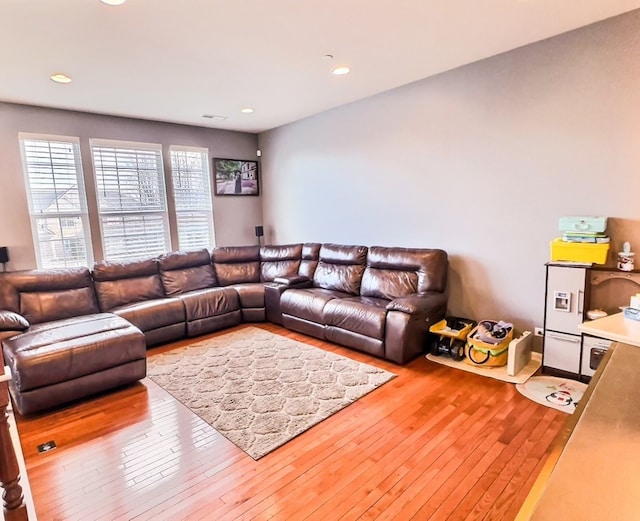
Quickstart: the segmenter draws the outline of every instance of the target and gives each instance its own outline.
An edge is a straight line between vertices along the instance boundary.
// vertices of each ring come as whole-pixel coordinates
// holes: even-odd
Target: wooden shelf
[[[621,280],[633,282],[639,286],[640,286],[640,271],[626,272],[615,270],[592,270],[591,278],[590,282],[594,287],[604,282],[611,280]]]
[[[622,274],[635,273],[636,273],[640,274],[640,269],[635,269],[630,272],[626,272],[619,270],[614,266],[610,266],[592,265],[590,269],[594,271],[599,271],[614,272]]]

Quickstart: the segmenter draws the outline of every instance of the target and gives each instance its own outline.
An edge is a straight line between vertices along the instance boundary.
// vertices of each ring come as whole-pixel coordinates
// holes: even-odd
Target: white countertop
[[[640,347],[640,321],[632,320],[624,317],[623,313],[619,313],[591,321],[587,321],[577,327],[581,332],[595,336],[625,343]]]

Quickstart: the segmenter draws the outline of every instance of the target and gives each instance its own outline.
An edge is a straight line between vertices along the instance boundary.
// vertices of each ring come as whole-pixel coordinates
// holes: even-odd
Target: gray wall
[[[544,264],[549,258],[549,241],[557,235],[558,218],[563,215],[606,215],[614,218],[610,228],[615,252],[623,240],[631,240],[633,248],[640,251],[640,93],[640,11],[634,12],[494,57],[264,133],[260,137],[264,177],[263,210],[267,240],[275,242],[312,241],[442,248],[450,252],[451,313],[474,318],[501,318],[515,321],[520,328],[543,324]]]
[[[256,159],[257,136],[253,134],[91,114],[4,103],[0,103],[0,245],[9,247],[11,261],[7,267],[12,270],[33,268],[36,264],[23,177],[18,137],[18,132],[37,133],[79,137],[84,171],[92,176],[89,138],[97,138],[162,144],[166,172],[168,146],[173,145],[193,146],[208,148],[210,160],[216,157],[246,159]],[[213,207],[216,244],[220,246],[256,244],[254,226],[262,223],[261,197],[213,197]],[[96,208],[89,205],[90,214],[97,223]]]

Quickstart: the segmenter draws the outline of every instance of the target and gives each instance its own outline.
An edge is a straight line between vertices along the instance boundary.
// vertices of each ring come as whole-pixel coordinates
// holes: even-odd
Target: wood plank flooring
[[[512,385],[442,366],[420,358],[402,367],[268,324],[258,325],[267,330],[392,371],[399,376],[256,462],[150,380],[34,418],[18,418],[18,426],[39,521],[190,520],[343,520],[471,520],[512,521],[531,487],[552,442],[567,416],[523,398]],[[36,445],[54,439],[59,448],[38,455]],[[187,340],[148,351],[150,355],[191,342]]]

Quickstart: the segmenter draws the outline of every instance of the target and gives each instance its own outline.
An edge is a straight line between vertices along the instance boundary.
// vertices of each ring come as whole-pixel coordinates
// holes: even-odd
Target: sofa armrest
[[[297,288],[309,286],[311,282],[309,278],[305,276],[297,275],[291,275],[293,276],[279,277],[274,278],[273,282],[282,285],[290,287],[297,287]]]
[[[30,324],[24,317],[14,312],[6,310],[0,310],[0,331],[23,331],[29,328]]]
[[[444,293],[432,292],[434,293],[415,294],[398,298],[390,302],[386,307],[387,311],[400,311],[411,315],[418,314],[427,314],[434,310],[437,310],[447,303],[447,297]]]
[[[447,293],[433,292],[427,292],[394,299],[387,306],[387,318],[385,328],[385,358],[399,364],[405,364],[425,351],[427,335],[430,325],[445,317],[447,306]]]
[[[280,303],[281,297],[284,292],[290,289],[304,289],[312,286],[311,280],[305,276],[293,275],[292,276],[280,277],[274,278],[273,282],[265,284],[265,309],[267,321],[282,325],[282,315]]]

